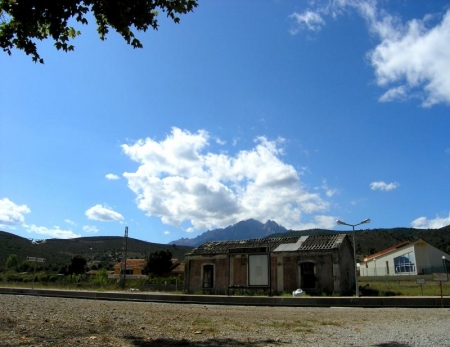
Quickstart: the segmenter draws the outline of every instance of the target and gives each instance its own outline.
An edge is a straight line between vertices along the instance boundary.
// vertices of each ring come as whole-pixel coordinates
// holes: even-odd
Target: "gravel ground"
[[[147,347],[166,346],[198,346],[202,347],[223,346],[242,346],[249,347],[274,346],[450,346],[450,309],[356,308],[303,308],[223,306],[105,301],[11,295],[0,295],[0,306],[3,312],[0,317],[0,346],[143,346]]]

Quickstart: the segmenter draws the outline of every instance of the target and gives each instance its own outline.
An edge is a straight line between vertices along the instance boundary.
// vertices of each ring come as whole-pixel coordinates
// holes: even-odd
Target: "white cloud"
[[[379,99],[379,101],[383,102],[398,101],[406,101],[408,98],[407,92],[405,86],[400,86],[398,87],[389,89],[389,90],[382,95]]]
[[[297,171],[290,165],[283,163],[280,158],[283,153],[282,144],[283,140],[270,141],[264,137],[256,138],[254,147],[248,150],[243,150],[232,156],[222,152],[218,154],[205,151],[209,145],[210,135],[205,131],[201,130],[194,134],[174,127],[171,134],[160,142],[150,139],[140,140],[133,144],[126,144],[122,146],[124,153],[139,164],[137,171],[124,173],[124,177],[128,180],[128,186],[135,193],[138,207],[149,215],[159,216],[164,224],[183,226],[188,230],[201,230],[227,226],[249,218],[262,220],[275,219],[288,228],[302,228],[302,215],[326,211],[329,205],[319,195],[306,191],[301,182]]]
[[[364,18],[368,26],[368,30],[380,40],[379,44],[366,55],[374,70],[377,84],[388,90],[378,99],[382,102],[395,101],[404,101],[410,98],[421,98],[423,107],[428,107],[441,103],[450,104],[450,51],[447,47],[450,40],[450,9],[443,16],[427,15],[420,19],[413,19],[405,23],[402,22],[401,18],[377,7],[380,2],[375,0],[341,0],[337,1],[314,1],[314,6],[301,13],[295,13],[290,17],[297,18],[298,29],[291,30],[292,33],[297,33],[303,29],[316,31],[326,24],[324,18],[337,16],[354,11]],[[307,26],[309,17],[312,24]],[[321,20],[314,21],[314,17]]]
[[[0,199],[0,225],[9,225],[7,226],[22,225],[25,219],[24,215],[31,212],[29,208],[25,205],[18,205],[7,198]]]
[[[290,18],[294,19],[296,24],[297,24],[295,28],[291,29],[291,34],[296,34],[300,31],[305,30],[315,31],[316,32],[321,30],[322,26],[324,26],[325,22],[320,13],[308,10],[302,13],[293,13]]]
[[[336,225],[336,217],[330,216],[321,215],[317,215],[313,217],[314,222],[308,223],[302,225],[302,229],[312,229],[316,228],[327,229],[333,229]]]
[[[339,192],[338,189],[328,187],[326,180],[323,180],[322,189],[324,190],[327,197],[331,197],[335,195],[335,194]]]
[[[111,180],[119,180],[120,178],[119,176],[111,173],[107,174],[105,176],[106,179]]]
[[[88,209],[85,213],[89,220],[108,221],[120,221],[124,219],[122,215],[120,213],[116,212],[109,208],[103,206],[99,204],[98,204]]]
[[[370,183],[370,188],[373,190],[390,191],[396,189],[399,185],[399,184],[395,182],[387,183],[383,181],[376,181],[378,182],[374,182]]]
[[[423,19],[414,19],[404,25],[391,26],[385,25],[386,30],[378,32],[382,41],[369,55],[379,85],[384,87],[394,84],[400,84],[400,88],[409,89],[419,94],[423,100],[422,105],[428,107],[440,103],[450,103],[450,76],[448,72],[450,68],[450,52],[447,48],[450,37],[450,9],[444,16],[441,22],[434,24],[431,16],[427,16]],[[399,87],[395,86],[388,91],[395,90]]]
[[[24,225],[24,226],[28,232],[33,232],[42,235],[49,236],[53,238],[66,239],[81,237],[81,235],[76,234],[70,230],[64,230],[59,227],[60,226],[55,226],[52,228],[43,227],[39,227],[35,225]]]
[[[164,231],[164,235],[170,235],[171,234],[170,231]]]
[[[441,218],[443,217],[437,217],[433,219],[428,220],[426,217],[420,217],[411,222],[411,226],[414,228],[425,229],[436,229],[444,227],[448,225],[450,225],[450,212],[447,217]]]
[[[68,224],[72,225],[76,225],[77,224],[73,221],[69,219],[65,219],[65,222]]]
[[[98,232],[98,228],[95,226],[85,225],[82,227],[83,231],[84,231],[88,233],[96,233]]]

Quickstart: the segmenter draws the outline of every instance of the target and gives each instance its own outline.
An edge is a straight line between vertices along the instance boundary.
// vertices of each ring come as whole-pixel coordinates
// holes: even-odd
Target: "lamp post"
[[[446,263],[446,257],[444,256],[442,256],[443,266],[444,272],[448,278]]]
[[[32,290],[34,290],[35,273],[36,271],[36,263],[37,263],[39,258],[35,256],[34,261],[33,279],[32,282]],[[36,240],[32,239],[31,242],[33,244],[38,245],[36,244],[41,244],[46,243],[46,239],[40,240]]]
[[[373,259],[374,263],[374,276],[377,276],[377,269],[376,262],[376,258]]]
[[[356,224],[350,224],[340,220],[335,221],[338,225],[342,225],[351,226],[353,231],[352,233],[353,239],[353,252],[355,264],[355,268],[354,272],[355,278],[355,287],[356,297],[359,297],[359,291],[357,275],[357,268],[356,253],[355,234],[355,227],[362,224],[366,224],[371,222],[371,220],[370,219],[366,219]]]

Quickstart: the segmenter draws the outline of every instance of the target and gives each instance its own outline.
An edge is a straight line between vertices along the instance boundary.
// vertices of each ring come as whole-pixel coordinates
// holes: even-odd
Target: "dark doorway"
[[[203,268],[203,288],[213,288],[214,270],[214,266],[212,265],[204,265]]]
[[[312,262],[306,262],[300,264],[301,272],[301,285],[302,289],[314,289],[315,287],[315,270],[314,272],[315,264]]]

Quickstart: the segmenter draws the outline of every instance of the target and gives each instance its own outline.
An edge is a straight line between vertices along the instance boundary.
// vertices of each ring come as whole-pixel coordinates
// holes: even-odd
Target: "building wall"
[[[338,252],[337,250],[333,251],[310,251],[297,254],[294,261],[289,263],[288,269],[290,273],[295,274],[296,284],[293,280],[289,281],[285,281],[285,291],[292,291],[298,288],[302,289],[308,293],[315,294],[320,294],[322,293],[331,294],[335,292],[334,283],[334,267],[333,254]],[[313,264],[314,280],[314,285],[313,287],[304,280],[304,276],[302,276],[302,264],[306,263]],[[287,275],[286,270],[285,273]]]
[[[247,280],[248,276],[247,272],[248,260],[248,256],[245,254],[239,254],[230,256],[230,264],[231,268],[230,277],[230,286],[247,286]]]
[[[398,274],[406,275],[404,274],[416,275],[417,263],[413,244],[403,247],[383,256],[378,257],[370,260],[361,264],[360,272],[360,276],[377,276],[396,275],[394,259],[405,254],[412,253],[413,259],[415,266],[414,270],[406,273],[404,272]]]
[[[426,274],[434,272],[441,272],[443,268],[442,256],[449,257],[446,253],[425,242],[418,242],[401,248],[386,255],[378,257],[361,264],[361,276],[384,276],[413,275]],[[394,260],[396,258],[412,251],[414,264],[414,271],[404,272],[396,272]]]
[[[354,291],[356,282],[355,273],[356,260],[354,259],[353,252],[353,248],[351,243],[348,237],[346,237],[338,253],[333,253],[333,263],[334,271],[333,269],[334,283],[334,292],[343,295],[347,295]]]
[[[225,255],[216,255],[212,256],[200,256],[190,257],[186,259],[187,266],[186,267],[186,282],[185,280],[186,289],[190,292],[201,291],[222,292],[226,292],[228,285],[228,257]],[[211,289],[207,289],[203,288],[203,273],[204,265],[214,265],[214,287]]]
[[[278,259],[272,252],[270,259],[270,285],[271,291],[277,292],[277,286],[279,281],[278,278],[279,275],[278,270],[277,263],[278,265]]]
[[[127,267],[127,273],[131,272],[132,275],[142,275],[142,268],[131,268]],[[114,275],[120,275],[121,271],[121,268],[119,267],[114,267]]]
[[[431,272],[440,272],[439,268],[441,267],[444,268],[443,261],[442,257],[444,256],[448,260],[450,256],[444,252],[431,245],[427,243],[423,242],[423,243],[415,243],[416,261],[417,259],[419,274],[421,270],[430,268],[435,270]]]
[[[298,257],[299,256],[287,253],[282,253],[282,265],[283,283],[282,290],[284,291],[291,292],[298,288],[299,288],[299,284]]]

